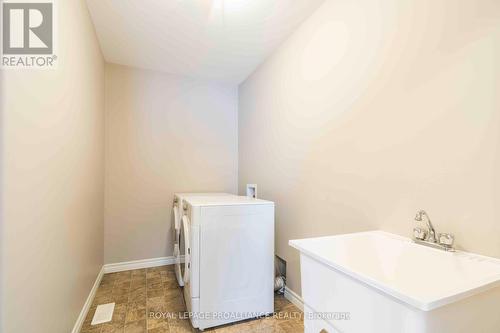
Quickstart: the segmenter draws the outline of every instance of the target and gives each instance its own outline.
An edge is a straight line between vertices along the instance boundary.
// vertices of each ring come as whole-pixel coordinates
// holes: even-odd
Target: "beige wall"
[[[408,0],[371,1],[327,0],[239,89],[239,189],[242,194],[246,183],[258,183],[260,197],[276,201],[277,253],[288,261],[288,284],[294,291],[300,292],[299,254],[286,244],[291,239],[359,231],[378,228],[408,236],[415,225],[413,219],[417,209],[427,209],[438,231],[455,233],[458,247],[500,258],[500,34],[500,2],[493,0]]]
[[[106,65],[106,152],[105,215],[105,263],[111,263],[172,255],[171,230],[171,206],[174,192],[220,191],[237,192],[238,149],[237,144],[237,87],[189,79],[115,65]]]
[[[59,17],[58,44],[58,68],[54,70],[6,70],[1,72],[3,84],[1,94],[1,182],[2,215],[1,236],[2,276],[0,332],[43,333],[70,332],[79,314],[103,263],[104,94],[104,63],[84,0],[56,1]]]

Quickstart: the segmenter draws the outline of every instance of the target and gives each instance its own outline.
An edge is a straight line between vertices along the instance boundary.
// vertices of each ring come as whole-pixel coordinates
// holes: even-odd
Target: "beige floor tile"
[[[127,304],[116,304],[115,307],[112,318],[112,323],[115,324],[124,324],[126,316],[127,306]]]
[[[124,286],[125,287],[132,281],[130,276],[128,277],[119,277],[115,279],[114,283],[114,287],[120,286]]]
[[[165,292],[165,298],[166,300],[171,299],[183,297],[183,294],[181,289],[177,287],[178,288],[172,289],[166,289]]]
[[[131,283],[132,280],[116,280],[113,286],[113,290],[118,289],[130,289]]]
[[[274,302],[275,311],[279,311],[284,307],[291,304],[284,296],[280,295],[275,297]]]
[[[304,332],[304,328],[302,324],[296,321],[283,321],[279,323],[278,326],[286,332],[295,333],[299,333]]]
[[[147,285],[147,289],[149,290],[158,289],[162,289],[163,287],[163,283],[160,278],[159,280],[158,278],[158,282],[149,282],[152,280],[148,280]],[[153,280],[157,280],[156,278]]]
[[[102,280],[109,280],[114,281],[116,279],[117,275],[117,273],[106,273],[105,275],[104,273]]]
[[[150,304],[148,301],[147,308],[147,312],[146,314],[148,318],[151,317],[166,313],[167,312],[166,309],[165,303],[156,303]]]
[[[146,283],[147,279],[145,275],[143,276],[133,276],[131,280],[131,287],[141,286],[144,287],[146,286]]]
[[[128,302],[134,302],[145,301],[147,293],[145,288],[141,288],[130,292]]]
[[[89,325],[85,325],[81,327],[80,333],[100,333],[103,325],[102,324],[98,325],[91,326],[90,323]]]
[[[124,324],[122,323],[104,323],[102,329],[100,333],[123,333],[124,331]]]
[[[107,293],[101,294],[95,297],[93,301],[92,306],[94,307],[101,304],[105,304],[113,302],[113,296],[111,292],[109,292]]]
[[[152,317],[150,316],[147,317],[147,326],[148,330],[156,328],[163,327],[166,325],[168,325],[168,318],[165,317],[161,315],[160,315]]]
[[[147,299],[147,305],[150,306],[165,304],[166,303],[166,299],[164,295],[157,297],[152,297]]]
[[[102,276],[101,282],[107,283],[110,282],[114,282],[115,278],[117,277],[111,273],[107,273]]]
[[[161,266],[150,268],[151,271],[159,271],[157,272],[167,271],[171,270],[171,266],[169,265],[163,265],[165,266]]]
[[[165,299],[165,310],[168,312],[179,312],[187,310],[184,302],[184,299],[181,297],[175,297],[177,298]]]
[[[260,329],[262,328],[276,325],[276,320],[273,315],[267,317],[259,319],[259,323],[260,323],[259,327]]]
[[[140,321],[131,322],[126,324],[124,329],[124,333],[146,333],[146,320],[138,320]]]
[[[129,301],[128,305],[128,309],[133,309],[131,308],[140,309],[146,309],[146,307],[147,303],[145,297],[144,299],[136,301]]]
[[[128,310],[127,309],[126,319],[126,323],[141,320],[145,320],[146,318],[146,309],[144,308],[133,308]]]
[[[130,287],[131,291],[133,291],[142,288],[146,288],[146,278],[143,278],[139,279],[135,279],[131,280],[131,284]]]
[[[148,289],[150,285],[153,284],[161,283],[162,281],[161,276],[148,276],[147,279],[147,283]]]
[[[118,279],[130,279],[132,272],[130,269],[129,271],[125,271],[119,272],[114,273],[117,280]]]
[[[159,273],[163,281],[172,280],[176,280],[175,272],[173,271],[163,271]]]
[[[165,293],[165,291],[162,287],[161,289],[155,289],[147,290],[147,298],[149,299],[151,298],[164,297]]]
[[[161,273],[158,271],[148,271],[146,274],[147,279],[160,278],[161,280]]]
[[[99,289],[105,289],[112,288],[114,284],[114,280],[108,279],[106,280],[102,279],[99,286]]]
[[[155,328],[150,329],[149,328],[147,332],[150,333],[169,333],[170,331],[169,327],[168,322],[166,322],[162,324],[162,325]]]
[[[167,280],[163,282],[163,288],[168,289],[178,289],[179,287],[177,280]]]
[[[139,269],[135,269],[130,272],[130,274],[132,277],[140,275],[146,275],[147,268],[146,270],[146,268],[143,268]]]
[[[112,294],[115,295],[128,295],[130,291],[130,285],[127,287],[114,287],[112,290]]]
[[[114,302],[116,304],[124,304],[128,303],[129,297],[129,295],[127,294],[121,294],[119,295],[112,295],[112,301],[110,302]]]
[[[97,297],[105,295],[111,295],[113,292],[113,288],[101,287],[99,287],[94,297]]]
[[[174,319],[174,318],[168,320],[169,330],[170,328],[170,333],[183,333],[194,332],[194,330],[191,325],[189,319]]]
[[[99,327],[96,327],[82,328],[83,329],[79,332],[82,333],[101,333],[101,331],[102,327],[100,325]]]
[[[256,332],[261,333],[287,333],[284,329],[278,326],[268,326],[266,327],[261,328]]]

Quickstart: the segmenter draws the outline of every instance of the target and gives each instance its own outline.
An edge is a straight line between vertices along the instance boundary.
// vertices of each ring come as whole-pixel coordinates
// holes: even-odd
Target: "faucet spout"
[[[419,210],[416,215],[415,218],[416,221],[422,221],[425,216],[425,221],[427,226],[428,232],[427,241],[435,243],[437,242],[435,229],[434,228],[430,219],[427,213],[423,210]]]

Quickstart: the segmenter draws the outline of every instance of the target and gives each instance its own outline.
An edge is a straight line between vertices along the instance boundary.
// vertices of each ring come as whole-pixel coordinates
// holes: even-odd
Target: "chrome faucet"
[[[431,221],[427,213],[423,210],[419,210],[416,215],[415,217],[415,221],[422,221],[425,216],[428,232],[426,240],[432,242],[436,242],[436,233]]]
[[[419,222],[425,220],[427,226],[427,230],[417,227],[413,231],[413,238],[414,242],[419,244],[441,249],[448,251],[454,251],[453,246],[454,241],[454,237],[452,234],[442,233],[437,234],[429,217],[427,213],[423,210],[419,210],[415,217],[415,221]]]

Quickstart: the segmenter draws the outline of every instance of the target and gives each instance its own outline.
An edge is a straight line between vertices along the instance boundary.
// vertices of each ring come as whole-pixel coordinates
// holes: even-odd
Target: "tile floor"
[[[193,328],[188,319],[179,318],[179,313],[183,313],[186,309],[181,288],[177,284],[172,265],[152,268],[105,274],[99,287],[90,310],[84,322],[81,333],[155,333],[200,332]],[[304,331],[302,312],[282,296],[275,296],[275,315],[260,319],[249,320],[235,324],[204,330],[216,333],[235,333],[239,332],[248,333],[252,332],[265,333],[296,333]],[[112,321],[98,325],[92,326],[91,322],[97,305],[112,302],[116,303]],[[148,316],[151,312],[170,313],[174,315],[157,318]]]

